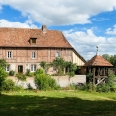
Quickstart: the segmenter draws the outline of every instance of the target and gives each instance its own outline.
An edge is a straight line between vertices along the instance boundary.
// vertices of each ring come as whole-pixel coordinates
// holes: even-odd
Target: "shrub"
[[[14,91],[18,92],[19,91],[23,91],[24,89],[21,85],[20,86],[16,86],[14,87]]]
[[[15,86],[15,83],[12,81],[14,80],[8,79],[4,81],[3,80],[2,86],[2,90],[5,91],[13,91]]]
[[[110,87],[106,84],[100,84],[96,87],[96,91],[99,92],[106,92],[110,91]]]
[[[45,73],[44,72],[42,68],[38,69],[34,72],[34,75],[41,74]]]
[[[9,76],[14,76],[15,72],[16,71],[11,70],[9,73]]]
[[[46,90],[57,89],[58,87],[56,82],[55,79],[51,78],[49,75],[45,74],[36,74],[35,79],[34,78],[35,84],[36,84],[38,89],[41,90]],[[41,73],[41,72],[40,71],[40,73]]]
[[[27,69],[25,74],[26,76],[30,76],[30,69]]]
[[[29,76],[32,77],[34,76],[34,73],[32,72],[30,72]]]
[[[26,81],[26,75],[22,73],[17,73],[16,76],[18,80],[19,82],[19,80],[22,81]]]

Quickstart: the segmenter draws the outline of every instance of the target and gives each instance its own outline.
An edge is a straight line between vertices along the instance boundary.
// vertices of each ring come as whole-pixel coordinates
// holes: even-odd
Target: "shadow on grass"
[[[72,97],[58,98],[44,97],[27,95],[23,96],[13,95],[1,95],[0,98],[0,116],[116,116],[116,101],[95,101],[83,100],[79,98]]]

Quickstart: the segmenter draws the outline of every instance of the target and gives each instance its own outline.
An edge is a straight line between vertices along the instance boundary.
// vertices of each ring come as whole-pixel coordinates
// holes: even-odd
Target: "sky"
[[[96,55],[96,46],[100,47],[99,48],[99,55],[107,54],[111,55],[115,55],[116,53],[116,1],[114,0],[29,0],[0,0],[0,28],[2,27],[6,27],[27,28],[38,28],[40,29],[42,25],[47,25],[48,30],[58,30],[62,31],[62,32],[66,38],[75,49],[85,60],[89,60],[90,59],[95,55]]]

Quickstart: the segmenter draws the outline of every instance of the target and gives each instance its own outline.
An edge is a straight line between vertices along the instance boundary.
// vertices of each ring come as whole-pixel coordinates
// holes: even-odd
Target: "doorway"
[[[19,73],[23,73],[23,66],[22,65],[18,65],[18,71]]]

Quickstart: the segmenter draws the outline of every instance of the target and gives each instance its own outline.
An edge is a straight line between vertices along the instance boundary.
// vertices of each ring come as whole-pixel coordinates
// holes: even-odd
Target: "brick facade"
[[[70,44],[66,39],[61,31],[53,30],[47,30],[47,28],[44,24],[44,26],[42,26],[42,29],[38,29],[22,28],[0,28],[0,59],[4,58],[10,65],[10,70],[13,70],[17,72],[19,71],[19,68],[22,72],[26,72],[26,69],[29,69],[33,71],[41,66],[39,65],[41,61],[45,61],[48,63],[52,62],[56,57],[61,57],[66,61],[72,61],[72,62],[77,64],[77,66],[80,65],[82,66],[85,62],[85,61],[76,51]],[[33,55],[33,59],[32,57]]]

